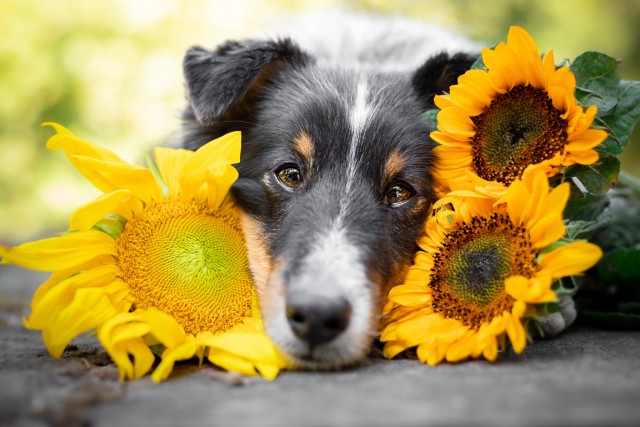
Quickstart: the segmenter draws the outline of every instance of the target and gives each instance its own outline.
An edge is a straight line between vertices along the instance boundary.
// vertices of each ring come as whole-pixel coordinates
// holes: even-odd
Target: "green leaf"
[[[568,203],[564,211],[564,218],[574,221],[578,220],[585,221],[596,221],[605,208],[609,205],[609,199],[604,195],[586,195],[586,196],[574,202]]]
[[[618,158],[614,156],[606,154],[602,154],[597,162],[592,165],[582,165],[576,164],[569,167],[565,170],[560,178],[551,181],[551,185],[556,186],[560,180],[569,182],[572,186],[572,194],[570,199],[570,203],[580,199],[587,195],[601,195],[607,193],[617,182],[617,178],[620,171],[620,162]],[[578,219],[571,217],[566,217],[569,219]]]
[[[573,240],[583,238],[584,233],[589,231],[596,222],[597,221],[593,221],[578,220],[574,221],[569,221],[565,224],[566,230],[566,234],[567,238]]]
[[[617,182],[617,178],[620,171],[620,161],[617,157],[608,155],[603,155],[595,164],[587,166],[583,165],[579,169],[573,176],[581,181],[581,182],[590,194],[603,194],[610,190]]]
[[[600,279],[606,282],[617,285],[617,291],[620,296],[626,298],[640,298],[640,249],[636,248],[619,249],[612,253],[606,254],[605,256],[597,266],[597,272]]]
[[[597,219],[597,229],[590,239],[591,242],[596,244],[602,248],[606,253],[611,253],[621,249],[626,249],[636,247],[640,244],[640,195],[636,193],[630,188],[625,188],[621,186],[607,193],[608,205]]]
[[[486,70],[486,67],[483,61],[482,55],[480,55],[472,65],[470,69],[473,70],[477,69]]]
[[[617,61],[613,58],[601,53],[589,51],[579,55],[573,62],[570,68],[576,78],[576,97],[579,103],[583,105],[596,105],[598,109],[598,115],[602,117],[607,115],[616,105],[618,101],[618,85],[619,79]]]
[[[421,116],[423,121],[432,129],[436,129],[437,127],[437,115],[440,111],[440,109],[436,108],[432,109],[430,109],[423,112]]]
[[[639,120],[640,120],[640,81],[621,81],[617,92],[618,101],[614,109],[606,116],[597,121],[600,124],[606,126],[610,136],[603,142],[604,146],[603,150],[615,154],[622,152],[622,148],[628,145],[630,136]],[[614,147],[618,147],[620,151],[616,152]]]
[[[624,151],[624,145],[622,141],[618,137],[610,128],[604,120],[596,116],[594,120],[594,125],[591,127],[603,129],[607,132],[607,138],[599,145],[595,149],[600,155],[605,154],[614,155],[616,156],[620,154]]]

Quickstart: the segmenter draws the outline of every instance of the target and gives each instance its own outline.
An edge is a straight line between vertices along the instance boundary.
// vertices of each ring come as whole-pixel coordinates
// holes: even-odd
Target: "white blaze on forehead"
[[[373,110],[373,106],[367,102],[369,92],[367,80],[363,78],[362,80],[358,81],[354,103],[347,108],[350,113],[350,122],[352,133],[352,138],[350,142],[348,162],[346,196],[348,194],[353,182],[356,170],[357,162],[357,150],[368,121]]]

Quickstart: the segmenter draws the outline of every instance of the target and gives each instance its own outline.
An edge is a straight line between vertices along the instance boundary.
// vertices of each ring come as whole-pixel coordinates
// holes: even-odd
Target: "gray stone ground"
[[[332,373],[284,372],[272,383],[257,378],[243,379],[207,367],[199,368],[190,363],[180,364],[169,381],[156,386],[147,377],[137,382],[119,383],[116,370],[93,338],[75,340],[60,361],[52,359],[45,350],[39,333],[21,328],[20,321],[35,287],[47,276],[8,266],[0,266],[0,425],[25,426],[206,426],[210,425],[231,426],[416,426],[465,425],[529,426],[546,425],[581,426],[640,425],[640,332],[618,332],[573,328],[556,339],[534,343],[519,357],[507,357],[495,364],[479,361],[430,368],[413,360],[388,361],[373,357],[361,368]]]

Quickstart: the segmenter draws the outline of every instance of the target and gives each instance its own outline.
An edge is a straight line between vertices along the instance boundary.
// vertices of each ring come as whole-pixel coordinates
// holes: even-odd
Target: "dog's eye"
[[[302,175],[300,171],[296,167],[292,166],[286,166],[276,171],[276,175],[278,179],[282,184],[291,189],[296,190],[301,186],[302,182]]]
[[[413,192],[407,185],[398,183],[392,186],[387,193],[385,197],[385,202],[390,206],[394,206],[401,205],[413,196]]]

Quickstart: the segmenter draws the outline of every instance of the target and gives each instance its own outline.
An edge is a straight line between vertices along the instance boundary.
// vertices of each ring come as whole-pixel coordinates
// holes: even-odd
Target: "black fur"
[[[468,70],[473,64],[477,60],[478,56],[462,52],[451,55],[445,51],[427,60],[425,64],[416,71],[412,79],[412,83],[414,88],[424,102],[423,107],[425,110],[429,108],[434,108],[433,96],[449,92],[449,86],[456,84],[458,77]]]
[[[300,50],[290,39],[275,41],[254,41],[242,42],[230,41],[220,46],[213,52],[200,47],[193,47],[186,53],[183,64],[187,95],[191,105],[184,118],[189,122],[197,121],[200,126],[188,128],[193,134],[184,138],[187,148],[196,148],[209,140],[202,141],[202,137],[207,138],[213,134],[223,134],[236,129],[243,130],[240,121],[252,121],[253,102],[263,85],[269,85],[268,81],[281,68],[294,65],[299,66],[311,62],[311,58]],[[236,124],[226,124],[233,120]]]

